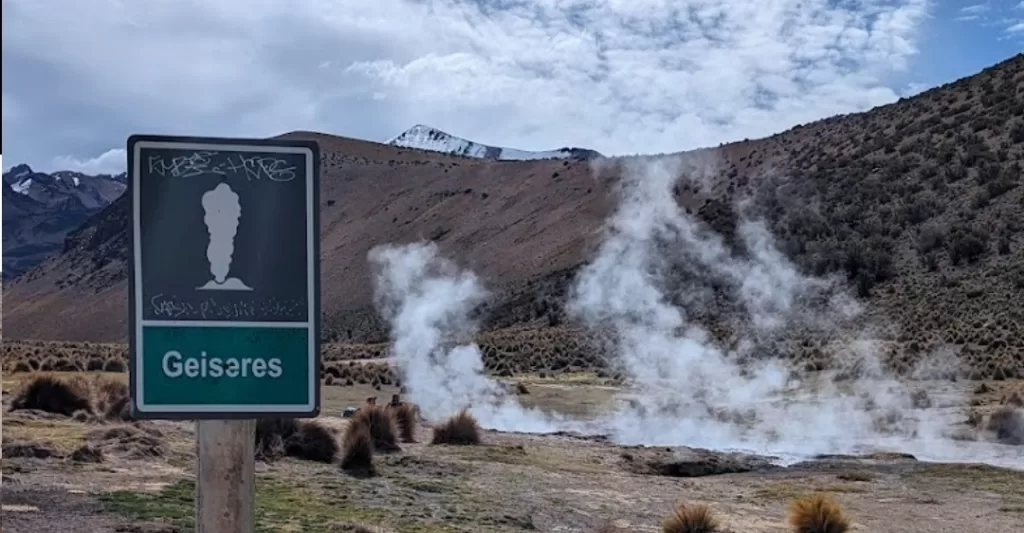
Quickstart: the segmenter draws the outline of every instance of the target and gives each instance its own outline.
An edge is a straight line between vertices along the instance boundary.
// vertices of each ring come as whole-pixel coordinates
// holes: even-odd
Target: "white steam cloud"
[[[676,156],[623,163],[618,208],[607,224],[605,238],[595,256],[578,274],[565,309],[573,318],[594,329],[613,334],[611,359],[628,378],[630,389],[617,408],[595,420],[585,422],[526,409],[484,374],[481,352],[470,338],[475,329],[469,313],[488,297],[475,276],[438,257],[435,245],[422,243],[374,248],[369,257],[376,270],[376,304],[391,327],[394,356],[407,384],[409,397],[432,419],[441,419],[467,406],[487,428],[537,433],[566,430],[608,434],[618,443],[738,450],[774,455],[784,462],[824,453],[859,453],[878,449],[913,453],[923,459],[988,462],[1019,467],[1019,460],[977,447],[980,443],[953,442],[944,435],[957,411],[915,409],[912,390],[884,370],[876,344],[865,330],[843,342],[837,330],[860,312],[859,304],[835,281],[804,276],[775,248],[765,225],[743,219],[737,224],[735,246],[701,224],[678,205],[672,192],[679,178],[702,180],[706,171]],[[807,374],[779,354],[766,349],[765,339],[783,338],[795,330],[828,332],[832,349],[843,343],[842,357],[831,372]],[[716,296],[712,287],[729,292],[741,316],[731,322],[733,337],[723,342],[703,328],[698,316]]]
[[[424,416],[432,420],[440,420],[465,408],[470,409],[484,427],[508,431],[547,432],[555,431],[554,421],[540,411],[525,409],[502,386],[485,375],[482,354],[472,340],[475,329],[469,315],[475,307],[485,301],[487,294],[475,275],[438,256],[434,243],[416,243],[403,246],[383,246],[372,249],[368,257],[377,270],[375,298],[377,307],[391,326],[392,350],[410,398],[419,406]]]
[[[637,444],[680,445],[802,455],[854,452],[854,448],[879,439],[879,418],[893,422],[886,430],[907,439],[932,426],[903,417],[912,410],[910,392],[894,379],[852,381],[843,392],[830,380],[818,380],[811,395],[799,396],[799,391],[808,389],[783,359],[769,357],[753,362],[747,358],[760,331],[777,329],[800,320],[797,303],[817,294],[824,302],[813,311],[819,328],[831,317],[848,318],[857,308],[827,281],[804,277],[771,243],[771,236],[762,224],[741,220],[736,231],[748,254],[743,258],[732,252],[720,236],[702,227],[678,205],[672,193],[675,182],[688,171],[678,157],[627,164],[622,180],[620,206],[607,227],[607,235],[594,260],[579,273],[568,311],[589,325],[613,331],[617,341],[616,357],[633,383],[636,397],[606,421],[616,441]],[[718,282],[733,288],[734,299],[749,317],[750,338],[739,338],[732,350],[716,345],[710,334],[666,298],[666,271],[681,271],[690,278],[689,283]],[[882,368],[868,346],[859,345],[862,356],[879,376]]]
[[[204,211],[204,222],[208,229],[210,240],[207,247],[207,257],[210,262],[210,269],[216,283],[221,284],[225,283],[229,271],[234,249],[234,241],[237,231],[241,214],[241,208],[238,194],[233,191],[227,183],[221,183],[213,189],[203,194],[202,199],[202,204]]]

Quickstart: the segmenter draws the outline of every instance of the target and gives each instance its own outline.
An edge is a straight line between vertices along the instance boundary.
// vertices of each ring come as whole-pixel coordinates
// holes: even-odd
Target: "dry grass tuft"
[[[365,425],[372,439],[374,450],[380,452],[393,452],[400,451],[397,434],[398,428],[391,411],[384,406],[368,403],[362,406],[353,417],[351,423]]]
[[[306,460],[330,463],[338,453],[339,447],[332,432],[315,420],[300,420],[288,418],[258,419],[255,435],[255,454],[258,460],[272,461],[285,456]]]
[[[298,430],[298,420],[291,418],[266,418],[268,419],[258,419],[255,432],[255,455],[257,459],[265,461],[273,461],[286,455],[285,448],[285,441],[293,436]]]
[[[359,477],[370,477],[375,475],[376,471],[373,462],[374,446],[370,428],[365,418],[353,418],[349,423],[346,429],[343,441],[343,450],[340,468],[351,475]]]
[[[104,454],[102,449],[88,444],[85,444],[75,449],[69,456],[70,460],[74,462],[85,463],[100,463],[104,461]]]
[[[17,393],[12,401],[11,410],[26,409],[34,409],[69,416],[80,410],[91,411],[90,396],[88,383],[82,378],[63,379],[46,375],[41,375],[32,379]]]
[[[707,504],[689,503],[680,503],[674,507],[672,511],[663,521],[661,527],[662,533],[714,533],[719,531],[720,523],[712,509]]]
[[[109,420],[118,420],[127,421],[131,419],[131,405],[130,390],[127,384],[104,376],[97,376],[93,384],[92,391],[93,404],[97,413]]]
[[[851,521],[847,516],[838,502],[830,495],[821,493],[801,497],[791,502],[789,509],[788,522],[794,533],[846,533],[851,526]]]
[[[415,443],[415,435],[418,419],[418,413],[415,405],[407,402],[398,404],[389,404],[387,408],[391,413],[394,420],[395,420],[401,442],[406,443]]]
[[[288,456],[306,460],[327,463],[332,463],[339,450],[338,444],[330,430],[316,421],[310,420],[299,422],[298,430],[285,443],[285,452]]]
[[[433,431],[432,444],[477,445],[481,443],[481,430],[479,425],[475,419],[468,411],[464,409],[441,424],[434,427]]]

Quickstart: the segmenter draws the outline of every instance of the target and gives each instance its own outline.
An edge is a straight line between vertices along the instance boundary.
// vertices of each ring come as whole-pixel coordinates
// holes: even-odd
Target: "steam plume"
[[[375,302],[381,314],[391,325],[392,351],[404,379],[410,399],[419,405],[427,419],[438,420],[456,413],[468,407],[485,428],[540,433],[555,431],[555,422],[541,412],[524,408],[496,382],[485,376],[482,354],[472,340],[475,326],[470,319],[470,312],[487,298],[487,294],[474,274],[460,269],[451,262],[439,256],[434,243],[415,243],[399,247],[391,245],[376,247],[370,251],[369,258],[376,271]]]
[[[775,354],[751,353],[764,333],[802,323],[805,327],[822,328],[856,315],[859,307],[830,281],[805,277],[771,245],[771,236],[760,222],[740,221],[736,231],[746,250],[745,258],[733,252],[721,236],[701,226],[678,205],[672,192],[679,176],[701,171],[678,157],[624,163],[619,206],[607,226],[607,235],[593,261],[579,273],[568,308],[569,313],[594,327],[613,331],[616,339],[616,358],[632,381],[636,396],[605,421],[617,441],[640,444],[681,445],[798,454],[854,452],[866,444],[879,444],[889,435],[896,441],[937,437],[938,422],[911,418],[911,391],[884,373],[870,341],[854,341],[848,351],[861,361],[858,367],[874,378],[852,381],[842,390],[828,378],[811,384]],[[685,275],[684,289],[718,284],[732,289],[732,296],[747,319],[736,324],[739,336],[730,348],[716,344],[709,333],[669,299],[669,273]]]

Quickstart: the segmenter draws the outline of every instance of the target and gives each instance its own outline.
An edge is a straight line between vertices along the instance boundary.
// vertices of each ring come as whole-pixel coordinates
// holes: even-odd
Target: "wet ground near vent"
[[[737,532],[784,532],[785,508],[789,499],[817,489],[832,492],[854,518],[856,532],[1008,532],[1024,530],[1024,472],[981,465],[929,463],[899,456],[835,457],[778,468],[762,458],[699,451],[615,446],[601,439],[556,435],[543,436],[486,432],[483,446],[428,446],[430,428],[420,427],[417,444],[404,444],[400,453],[377,456],[379,477],[358,480],[340,473],[337,466],[289,459],[258,464],[257,512],[260,531],[343,531],[340,524],[357,522],[396,532],[588,532],[607,520],[626,531],[657,532],[659,522],[675,502],[688,500],[712,503],[727,527]],[[188,423],[150,422],[132,424],[84,422],[50,414],[20,411],[3,413],[3,531],[17,533],[79,532],[190,531],[192,514],[193,425]],[[528,377],[524,403],[581,416],[596,415],[608,406],[616,390],[584,375],[556,380]],[[977,383],[950,384],[949,399],[961,386],[965,405],[945,406],[943,392],[933,393],[933,408],[985,413],[994,410],[1007,393],[1023,389],[1020,383],[999,382],[976,394]],[[382,403],[396,390],[355,387],[325,387],[323,423],[340,432],[348,422],[339,416],[344,407],[376,394]],[[1023,453],[1022,447],[989,445],[1013,458]],[[76,452],[85,443],[102,452],[99,458]],[[5,392],[18,385],[5,375]]]

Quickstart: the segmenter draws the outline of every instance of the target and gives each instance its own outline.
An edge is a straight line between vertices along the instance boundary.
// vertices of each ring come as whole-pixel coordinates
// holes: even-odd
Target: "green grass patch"
[[[165,488],[157,493],[153,493],[129,491],[115,491],[101,495],[100,500],[109,512],[127,517],[135,521],[152,521],[169,523],[190,531],[194,529],[194,483],[190,480],[183,480]]]
[[[284,531],[299,531],[308,533],[332,531],[332,526],[343,523],[358,523],[373,527],[382,527],[397,533],[450,533],[456,530],[440,523],[411,521],[408,517],[399,517],[380,509],[353,506],[344,495],[358,488],[343,482],[327,487],[316,486],[304,487],[293,486],[271,478],[261,477],[257,480],[256,499],[256,532],[261,533],[276,533]],[[182,480],[155,493],[116,491],[102,495],[100,499],[108,512],[126,517],[134,521],[147,521],[169,523],[187,532],[194,531],[194,480]],[[337,495],[331,495],[332,489],[341,489]]]
[[[458,488],[452,483],[443,483],[438,481],[414,479],[408,479],[403,482],[409,488],[418,492],[428,493],[447,494],[458,492]]]
[[[18,418],[15,411],[15,418],[6,420],[4,426],[4,437],[14,441],[20,441],[52,445],[55,449],[67,453],[84,444],[86,428],[84,424],[68,419],[30,419]]]

